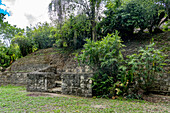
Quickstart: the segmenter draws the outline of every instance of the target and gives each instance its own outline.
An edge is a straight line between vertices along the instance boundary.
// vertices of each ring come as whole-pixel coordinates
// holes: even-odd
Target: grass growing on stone
[[[161,112],[166,113],[170,112],[170,105],[165,103],[151,103],[143,101],[135,100],[121,100],[103,99],[99,99],[87,98],[68,96],[68,97],[44,95],[34,96],[24,90],[26,89],[22,87],[10,86],[1,86],[0,89],[0,112],[12,112],[16,113],[21,112],[57,112],[63,112],[72,113],[76,112],[87,113],[102,113],[121,112],[119,113],[126,112]]]

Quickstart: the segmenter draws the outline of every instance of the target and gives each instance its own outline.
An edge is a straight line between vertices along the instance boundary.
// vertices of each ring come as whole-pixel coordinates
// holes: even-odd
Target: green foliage
[[[165,23],[163,26],[163,31],[170,31],[169,27],[170,25],[170,20],[169,20],[166,22]]]
[[[158,6],[162,9],[164,9],[169,20],[170,18],[170,11],[169,2],[170,4],[169,0],[153,0],[158,3]]]
[[[21,54],[18,46],[16,45],[11,45],[10,47],[6,47],[6,46],[2,44],[2,46],[0,43],[0,67],[4,67],[5,68],[9,66],[16,60],[21,57]]]
[[[122,66],[123,60],[124,62],[121,52],[121,50],[124,45],[121,44],[121,41],[117,31],[115,34],[109,34],[104,38],[100,41],[95,41],[97,42],[92,41],[89,39],[85,40],[88,42],[84,45],[84,48],[81,55],[79,55],[78,60],[85,64],[90,66],[92,69],[96,71],[96,73],[94,77],[92,78],[93,82],[93,94],[96,95],[103,95],[110,96],[117,95],[121,94],[121,91],[115,91],[119,89],[118,88],[116,84],[114,83],[121,82],[121,87],[118,87],[122,90],[122,94],[125,89],[126,89],[126,85],[129,78],[124,74],[123,75],[123,70],[127,70],[125,66]]]
[[[104,38],[100,41],[95,41],[97,42],[92,41],[89,39],[85,40],[88,42],[84,45],[84,48],[81,55],[77,56],[78,57],[78,61],[89,66],[96,72],[93,78],[92,77],[93,83],[93,95],[110,97],[118,95],[122,95],[124,96],[128,94],[128,90],[129,86],[130,85],[134,84],[135,87],[134,94],[129,94],[133,97],[135,97],[142,98],[139,96],[137,96],[138,90],[141,89],[147,92],[152,88],[155,81],[156,77],[162,73],[163,69],[163,65],[165,65],[164,60],[165,62],[165,57],[160,51],[155,49],[152,46],[155,44],[148,45],[145,49],[141,48],[138,54],[134,54],[128,57],[127,61],[124,61],[121,52],[123,46],[117,32],[115,34],[109,34]]]
[[[145,49],[143,48],[140,49],[138,54],[135,54],[128,56],[129,60],[128,65],[131,67],[129,72],[131,73],[128,73],[134,76],[134,78],[136,90],[142,89],[147,92],[152,88],[154,87],[154,82],[158,75],[162,75],[161,74],[163,71],[163,66],[167,64],[164,63],[165,59],[165,56],[159,51],[161,50],[154,49],[153,46],[154,44],[147,45]]]
[[[33,39],[34,42],[38,49],[43,49],[53,47],[53,45],[55,42],[55,37],[53,35],[54,33],[50,31],[53,31],[54,27],[51,26],[47,23],[42,23],[44,24],[39,23],[36,28],[35,26],[34,29],[31,29],[27,28],[27,36],[29,39]]]
[[[25,36],[21,33],[17,33],[19,34],[14,37],[16,38],[13,38],[12,43],[14,44],[18,44],[19,47],[21,52],[22,56],[25,56],[33,52],[33,49],[34,45],[33,40]]]
[[[1,26],[0,30],[1,38],[2,39],[6,42],[6,46],[9,46],[11,43],[12,38],[17,34],[20,32],[23,32],[24,30],[20,28],[17,28],[14,24],[14,26],[11,25],[7,22],[2,22],[3,23],[0,23]]]
[[[165,14],[163,11],[159,16],[159,8],[157,4],[151,0],[133,0],[129,2],[127,2],[127,4],[120,6],[122,5],[116,6],[111,4],[111,3],[107,5],[108,10],[105,11],[106,16],[98,26],[99,27],[98,31],[100,34],[107,35],[107,33],[111,33],[115,31],[113,30],[118,30],[123,38],[126,37],[130,37],[133,33],[135,28],[140,28],[140,29],[142,33],[144,29],[146,29],[147,27],[152,34],[153,28],[158,26],[162,18],[163,18]],[[102,30],[101,28],[102,26]]]
[[[100,70],[111,73],[113,69],[117,69],[118,62],[122,60],[123,60],[123,58],[121,52],[121,48],[124,46],[121,43],[120,36],[119,38],[117,31],[116,34],[108,34],[108,36],[107,36],[100,41],[96,41],[96,42],[89,40],[91,39],[86,39],[87,43],[84,45],[84,49],[82,51],[83,54],[80,55],[81,61],[94,68],[94,67],[96,68],[95,70],[99,69]],[[115,74],[117,74],[116,72]],[[86,61],[87,60],[89,61]]]
[[[5,67],[9,64],[10,58],[6,53],[8,52],[7,48],[4,46],[0,46],[0,67]]]
[[[20,28],[18,28],[14,25],[15,26],[10,25],[8,22],[4,22],[2,26],[3,28],[2,32],[3,38],[3,40],[9,41],[7,42],[10,46],[12,38],[17,34],[20,32],[23,32],[24,30]]]
[[[11,43],[11,39],[19,32],[23,31],[22,29],[18,28],[14,25],[15,26],[10,25],[8,22],[4,22],[5,16],[4,14],[0,14],[0,36],[1,34],[0,42],[0,67],[6,68],[11,65],[14,61],[21,57],[21,55],[18,45],[14,44],[15,45],[10,45]],[[3,44],[1,41],[1,40],[3,40]]]
[[[71,18],[66,21],[65,22],[61,28],[62,29],[57,29],[56,32],[55,36],[57,40],[56,42],[57,46],[64,46],[65,43],[67,47],[71,47],[76,48],[74,49],[80,48],[84,45],[85,41],[83,41],[87,38],[91,37],[90,32],[90,22],[86,16],[87,15],[79,15],[75,17],[71,16],[69,17]]]

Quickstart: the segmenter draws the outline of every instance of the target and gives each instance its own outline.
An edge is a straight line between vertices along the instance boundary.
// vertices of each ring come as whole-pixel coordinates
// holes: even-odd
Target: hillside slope
[[[47,49],[43,49],[28,55],[14,62],[7,70],[8,71],[14,71],[28,72],[35,71],[48,66],[51,65],[55,65],[59,68],[62,68],[67,65],[72,65],[75,63],[73,60],[74,54],[73,56],[72,51],[67,51],[60,49],[53,48],[49,48]],[[127,46],[123,49],[127,50],[123,52],[124,57],[131,54],[136,53],[139,48],[139,47],[143,47],[151,42],[152,38],[154,38],[154,41],[156,44],[155,48],[162,49],[165,54],[168,55],[167,59],[170,59],[170,31],[163,33],[152,36],[147,34],[142,35],[138,35],[130,41],[123,43]],[[168,61],[167,63],[166,70],[169,74],[170,67],[169,65],[170,63]],[[72,63],[73,61],[74,63]]]
[[[72,55],[71,52],[67,51],[64,51],[60,49],[53,48],[49,48],[47,49],[43,49],[36,52],[30,54],[25,57],[19,59],[12,64],[7,70],[7,71],[18,72],[29,72],[36,71],[43,68],[47,67],[51,65],[55,65],[59,68],[63,68],[64,67],[66,62],[71,58],[73,58],[69,55]]]
[[[159,49],[166,55],[167,55],[166,59],[169,61],[166,61],[167,65],[166,64],[165,69],[166,73],[170,74],[170,31],[169,31],[167,32],[166,32],[154,35],[153,36],[148,34],[140,35],[138,35],[130,41],[129,42],[125,42],[126,47],[124,48],[125,50],[123,53],[124,57],[128,56],[126,55],[130,55],[136,53],[138,52],[136,51],[138,51],[140,47],[144,47],[152,42],[152,38],[153,39],[155,44],[154,48]]]

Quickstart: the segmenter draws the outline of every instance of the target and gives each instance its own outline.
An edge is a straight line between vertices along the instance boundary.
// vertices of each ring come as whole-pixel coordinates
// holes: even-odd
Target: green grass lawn
[[[132,113],[137,112],[142,112],[140,113],[147,112],[157,112],[166,113],[170,112],[170,105],[167,103],[151,103],[143,101],[135,100],[125,100],[99,99],[87,98],[68,96],[69,97],[53,96],[28,96],[29,93],[24,90],[26,89],[22,87],[10,86],[1,86],[0,89],[0,113],[3,112],[12,112],[16,113],[31,112],[49,112],[49,113],[53,112],[72,113],[76,112],[85,113],[112,113],[117,112],[121,113],[126,112]]]

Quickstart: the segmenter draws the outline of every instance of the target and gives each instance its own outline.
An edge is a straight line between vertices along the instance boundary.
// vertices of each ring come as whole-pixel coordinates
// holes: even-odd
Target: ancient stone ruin
[[[57,69],[57,67],[55,66],[50,66],[48,67],[38,71],[32,72],[27,74],[27,91],[41,92],[45,92],[60,93],[68,95],[75,95],[79,96],[92,97],[92,87],[91,89],[92,84],[92,80],[90,79],[93,75],[93,73],[89,70],[87,66],[82,67],[78,67],[74,69],[67,69],[62,71]]]
[[[8,85],[8,84],[20,86],[26,86],[28,92],[47,92],[63,94],[70,95],[74,95],[88,97],[92,97],[92,82],[91,77],[92,77],[94,73],[88,66],[80,65],[80,67],[76,61],[75,61],[73,57],[63,56],[62,56],[57,53],[46,56],[48,55],[42,55],[35,58],[36,56],[32,62],[27,65],[25,62],[29,59],[21,59],[24,63],[20,62],[24,65],[18,66],[20,65],[14,65],[8,70],[6,72],[0,73],[0,86],[3,85]],[[152,90],[156,93],[170,95],[170,76],[166,73],[161,77],[159,77],[154,90]],[[56,61],[51,61],[54,59]],[[18,70],[20,71],[16,71],[16,69]]]

